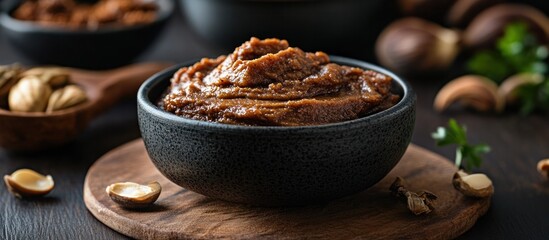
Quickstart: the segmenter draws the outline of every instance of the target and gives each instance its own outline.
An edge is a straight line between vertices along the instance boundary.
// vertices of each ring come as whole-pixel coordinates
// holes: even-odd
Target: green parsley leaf
[[[512,73],[538,73],[543,74],[547,73],[548,66],[544,61],[547,57],[547,47],[539,45],[535,36],[528,32],[528,26],[523,22],[515,22],[506,26],[504,35],[497,42],[497,48],[507,63],[512,69]]]
[[[481,51],[475,54],[467,63],[467,67],[472,73],[482,75],[500,84],[506,78],[512,75],[520,73],[533,73],[545,75],[549,73],[549,65],[547,61],[549,57],[549,51],[547,46],[539,44],[535,36],[528,31],[528,25],[523,22],[514,22],[506,26],[503,36],[498,40],[494,49]],[[524,85],[518,91],[518,97],[520,104],[520,112],[525,115],[529,114],[537,110],[549,112],[549,80],[546,80],[540,84]]]
[[[512,74],[512,70],[507,63],[498,52],[485,50],[477,53],[468,61],[467,66],[470,71],[475,74],[482,75],[499,83],[507,77]]]
[[[445,146],[454,144],[458,146],[456,146],[456,150],[455,163],[457,167],[463,167],[466,171],[470,171],[473,167],[480,167],[482,163],[482,155],[486,153],[490,152],[490,148],[487,144],[482,144],[472,145],[468,143],[466,133],[466,126],[460,126],[455,119],[450,119],[447,127],[438,127],[436,132],[432,133],[432,137],[436,142],[437,146]]]

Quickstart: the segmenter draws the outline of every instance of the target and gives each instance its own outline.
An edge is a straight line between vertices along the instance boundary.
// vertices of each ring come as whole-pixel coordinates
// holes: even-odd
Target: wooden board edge
[[[168,231],[168,232],[157,229],[153,232],[142,231],[147,225],[142,223],[137,226],[129,227],[130,219],[120,216],[97,200],[91,191],[88,182],[90,177],[86,174],[83,191],[83,196],[86,207],[95,218],[113,230],[130,237],[140,239],[189,239],[192,237],[185,234]],[[476,204],[480,206],[475,215],[465,215],[468,213],[459,213],[457,217],[467,220],[461,222],[459,226],[455,226],[448,232],[442,232],[438,235],[434,236],[421,236],[427,239],[451,239],[456,238],[467,232],[475,225],[479,218],[486,214],[490,207],[491,198],[480,200]],[[127,148],[131,146],[140,144],[144,146],[142,139],[136,139],[111,150],[98,159],[87,171],[90,172],[98,164],[105,159],[110,159],[114,155],[120,154],[118,150]],[[446,157],[422,147],[411,143],[408,147],[424,154],[428,158],[438,158],[447,159]],[[490,201],[485,204],[484,201]]]
[[[158,228],[156,233],[148,234],[140,229],[145,229],[146,224],[140,224],[136,227],[127,227],[130,219],[126,218],[120,216],[97,200],[89,187],[89,175],[86,173],[83,190],[83,197],[84,203],[89,212],[99,221],[108,227],[117,232],[126,236],[137,239],[191,239],[191,237],[183,234],[169,231],[164,231]],[[135,145],[142,144],[144,148],[143,140],[139,138],[114,148],[103,155],[88,169],[88,172],[105,159],[109,159],[113,155],[119,154],[119,150]],[[108,221],[107,219],[115,220],[113,221]]]

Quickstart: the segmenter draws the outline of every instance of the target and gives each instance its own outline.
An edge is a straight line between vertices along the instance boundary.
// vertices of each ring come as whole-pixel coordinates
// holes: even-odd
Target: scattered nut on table
[[[435,110],[440,112],[445,110],[453,104],[455,103],[459,103],[465,106],[471,107],[480,112],[486,112],[490,111],[501,112],[505,106],[505,100],[498,92],[498,87],[494,82],[487,78],[476,75],[466,75],[451,81],[444,86],[437,94],[435,98],[434,105]]]
[[[465,29],[475,17],[485,10],[495,5],[506,1],[504,0],[460,0],[456,1],[454,0],[452,6],[448,11],[446,15],[446,21],[449,26],[456,27],[461,29]]]
[[[540,42],[549,42],[549,21],[543,12],[529,5],[523,4],[505,3],[507,4],[498,4],[483,11],[473,19],[464,32],[462,42],[465,47],[471,49],[477,49],[490,48],[494,46],[508,24],[512,22],[524,22],[528,27],[529,31],[533,32]]]
[[[47,194],[54,189],[54,183],[53,178],[49,175],[45,176],[30,169],[20,169],[9,175],[4,175],[4,181],[9,191],[13,193],[17,197],[33,197],[42,196]]]
[[[419,74],[443,70],[447,69],[453,62],[459,51],[460,34],[456,32],[418,18],[409,17],[395,21],[388,26],[380,35],[376,43],[376,54],[381,64],[399,73],[410,75]]]
[[[540,160],[537,165],[537,169],[539,173],[543,175],[544,177],[549,178],[549,158],[541,160]]]
[[[433,201],[437,199],[436,195],[432,193],[427,191],[423,191],[419,193],[412,192],[407,190],[404,186],[406,182],[401,177],[397,177],[390,187],[390,190],[393,195],[402,199],[406,201],[409,210],[416,215],[427,214],[431,212],[434,208]]]
[[[453,180],[453,184],[455,188],[466,196],[473,197],[481,198],[490,197],[494,192],[492,181],[484,174],[480,173],[472,174],[468,174],[461,170],[454,174]]]
[[[160,184],[156,181],[145,185],[143,185],[132,182],[124,182],[116,183],[109,185],[106,189],[107,193],[113,201],[123,207],[128,208],[145,208],[151,206],[158,198],[160,194],[162,189]]]
[[[509,104],[513,104],[517,102],[518,98],[518,93],[520,88],[527,85],[535,85],[540,83],[544,80],[544,76],[542,74],[526,73],[520,73],[509,77],[503,81],[499,87],[498,92],[505,100]]]

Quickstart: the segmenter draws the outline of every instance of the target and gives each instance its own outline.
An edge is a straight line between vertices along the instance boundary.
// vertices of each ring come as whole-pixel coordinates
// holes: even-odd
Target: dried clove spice
[[[404,186],[406,181],[401,177],[397,177],[391,185],[389,189],[393,195],[402,199],[407,202],[407,206],[410,211],[416,215],[427,214],[431,212],[434,208],[433,201],[437,199],[436,195],[428,191],[423,191],[419,193],[412,192],[407,190]]]

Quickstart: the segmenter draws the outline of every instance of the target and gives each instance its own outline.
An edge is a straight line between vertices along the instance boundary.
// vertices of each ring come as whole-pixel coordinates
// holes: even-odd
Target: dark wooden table
[[[493,179],[496,191],[491,208],[463,238],[500,239],[549,239],[549,182],[544,180],[536,171],[537,161],[543,158],[549,158],[549,117],[539,115],[522,117],[515,114],[493,115],[486,115],[467,112],[456,112],[445,114],[434,113],[431,106],[434,96],[442,81],[422,82],[420,78],[411,80],[418,97],[417,118],[413,142],[414,143],[453,159],[453,149],[436,147],[430,135],[439,125],[444,125],[451,117],[468,126],[469,138],[474,143],[485,142],[492,146],[492,152],[487,155],[483,167],[477,170],[487,173]],[[94,161],[110,150],[140,136],[137,123],[135,100],[131,99],[121,103],[95,120],[81,136],[69,145],[48,151],[33,153],[11,153],[0,149],[0,175],[8,174],[19,168],[31,168],[54,177],[56,185],[55,190],[45,198],[36,200],[22,200],[14,198],[7,190],[4,184],[0,184],[0,239],[119,239],[125,237],[105,226],[94,218],[85,208],[82,198],[82,187],[87,170]],[[189,30],[181,16],[176,15],[158,42],[139,61],[160,60],[179,62],[204,56],[215,56],[223,52],[203,42]],[[8,64],[16,61],[26,63],[25,59],[15,53],[0,32],[0,64]]]

